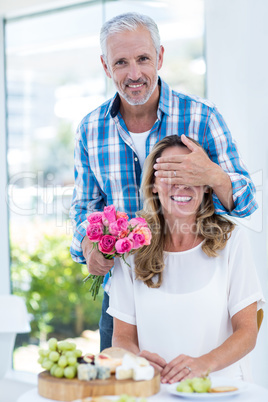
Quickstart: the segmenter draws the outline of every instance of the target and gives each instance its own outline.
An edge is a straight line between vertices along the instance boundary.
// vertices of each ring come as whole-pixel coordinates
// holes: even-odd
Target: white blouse
[[[130,324],[137,326],[139,345],[140,350],[147,350],[158,354],[168,362],[181,354],[185,354],[195,357],[202,355],[221,345],[232,333],[231,317],[244,308],[257,301],[259,310],[265,302],[253,260],[248,239],[241,228],[236,227],[231,236],[224,250],[219,251],[219,257],[208,257],[202,250],[202,243],[190,250],[179,252],[165,252],[165,266],[162,286],[156,289],[148,288],[141,280],[135,280],[133,255],[127,258],[130,268],[119,258],[115,259],[115,267],[113,273],[109,307],[107,311],[110,315]],[[251,380],[248,356],[238,362],[213,374]]]

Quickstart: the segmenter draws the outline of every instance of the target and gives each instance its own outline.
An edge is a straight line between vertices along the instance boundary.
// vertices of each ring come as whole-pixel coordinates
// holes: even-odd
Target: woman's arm
[[[166,365],[166,361],[158,355],[156,353],[152,353],[148,351],[142,351],[141,353],[138,344],[137,328],[136,325],[132,325],[118,319],[114,317],[114,325],[112,342],[112,346],[119,347],[127,350],[133,353],[146,358],[154,368],[161,372]]]
[[[136,325],[129,324],[114,317],[113,321],[114,325],[113,329],[112,346],[119,347],[127,350],[135,354],[137,354],[140,352],[138,344],[137,329]]]
[[[235,314],[232,318],[233,333],[222,345],[208,353],[197,358],[185,355],[180,355],[167,364],[161,374],[163,383],[171,383],[179,381],[185,378],[191,378],[208,374],[208,373],[220,370],[234,363],[250,352],[255,346],[258,332],[257,325],[257,303],[255,302]],[[188,366],[191,370],[191,371],[186,367]]]

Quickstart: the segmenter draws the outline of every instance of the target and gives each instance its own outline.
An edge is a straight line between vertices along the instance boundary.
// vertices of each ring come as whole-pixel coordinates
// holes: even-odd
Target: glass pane
[[[32,333],[17,336],[17,346],[32,345],[27,348],[17,348],[14,355],[14,369],[38,372],[42,368],[37,362],[37,351],[39,342],[44,343],[51,335],[59,338],[76,337],[78,346],[87,352],[99,350],[98,335],[94,332],[85,332],[86,338],[80,336],[84,330],[97,330],[100,313],[101,297],[95,303],[90,299],[88,288],[82,282],[88,270],[72,261],[69,251],[72,231],[68,217],[73,187],[73,155],[74,133],[79,122],[83,116],[105,100],[105,78],[99,62],[99,32],[102,21],[101,5],[97,5],[15,20],[6,24],[7,79],[8,97],[8,134],[9,202],[13,292],[26,298],[28,310],[32,318]]]
[[[173,89],[204,96],[205,66],[203,55],[203,33],[204,29],[203,0],[135,1],[97,1],[93,4],[11,21],[6,24],[7,83],[8,95],[8,153],[11,260],[13,292],[24,297],[31,317],[32,333],[17,336],[14,364],[15,369],[37,373],[42,370],[37,361],[37,349],[52,336],[62,339],[69,337],[75,338],[78,346],[84,352],[96,353],[99,349],[98,325],[102,295],[94,303],[90,298],[87,286],[83,286],[82,280],[87,273],[86,268],[72,261],[69,252],[72,230],[68,216],[73,187],[73,153],[74,133],[79,122],[84,116],[114,94],[114,87],[111,80],[106,80],[100,61],[99,33],[103,20],[123,12],[136,11],[150,15],[157,22],[165,52],[164,64],[160,72],[161,76]]]
[[[160,76],[176,91],[198,95],[204,98],[205,94],[205,71],[204,48],[204,0],[149,0],[145,1],[114,1],[105,3],[105,15],[107,20],[118,14],[131,11],[147,14],[155,20],[159,29],[161,39],[161,43],[165,49],[163,66],[159,72]],[[111,97],[114,91],[114,88],[111,82],[108,83]]]

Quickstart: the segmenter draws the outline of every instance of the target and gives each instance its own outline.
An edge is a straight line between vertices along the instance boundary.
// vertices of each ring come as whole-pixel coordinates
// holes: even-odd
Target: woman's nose
[[[182,184],[174,184],[174,187],[178,189],[188,189],[189,187],[189,186]]]

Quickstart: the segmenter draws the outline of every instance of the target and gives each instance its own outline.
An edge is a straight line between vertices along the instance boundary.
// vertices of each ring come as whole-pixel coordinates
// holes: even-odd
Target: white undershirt
[[[150,130],[148,130],[148,131],[140,133],[137,133],[129,132],[130,136],[131,135],[136,151],[142,169],[146,156],[146,149],[145,145],[148,134],[149,136]]]

